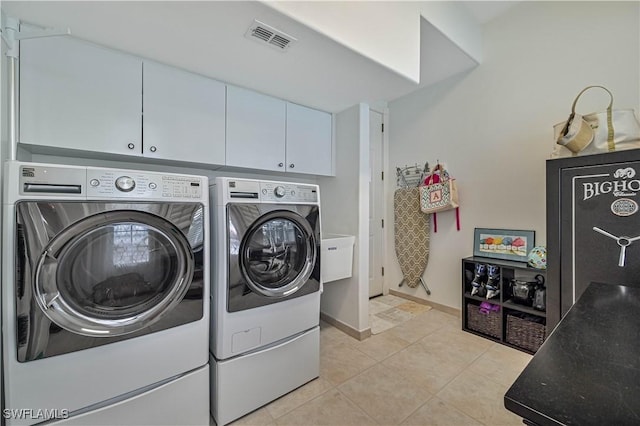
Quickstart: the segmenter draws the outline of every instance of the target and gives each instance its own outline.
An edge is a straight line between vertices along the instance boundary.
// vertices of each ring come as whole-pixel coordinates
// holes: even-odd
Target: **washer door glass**
[[[289,211],[273,211],[259,218],[248,230],[241,243],[240,250],[240,270],[243,277],[252,290],[265,296],[274,297],[284,297],[294,293],[305,283],[311,274],[317,256],[314,234],[306,220],[297,214]]]
[[[36,300],[50,320],[68,330],[81,335],[109,337],[131,333],[148,326],[158,320],[180,302],[188,290],[194,274],[194,256],[189,243],[182,232],[171,223],[155,215],[139,211],[120,210],[91,216],[67,228],[48,244],[37,264],[35,278]]]

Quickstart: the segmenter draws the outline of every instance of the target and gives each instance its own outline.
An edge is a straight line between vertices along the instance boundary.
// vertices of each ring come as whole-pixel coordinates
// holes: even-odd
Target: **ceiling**
[[[329,112],[339,112],[360,102],[372,103],[393,100],[463,69],[477,65],[472,60],[426,21],[422,18],[421,33],[421,83],[417,85],[402,76],[289,18],[260,2],[224,1],[2,1],[2,13],[39,26],[59,29],[70,28],[74,36],[230,83]],[[243,36],[255,18],[298,39],[285,53]],[[481,22],[504,11],[512,2],[470,2],[469,10]],[[372,31],[371,36],[385,37],[384,32]]]
[[[500,1],[461,1],[461,2],[478,22],[483,24],[504,13],[508,9],[520,1],[521,0],[502,0]]]

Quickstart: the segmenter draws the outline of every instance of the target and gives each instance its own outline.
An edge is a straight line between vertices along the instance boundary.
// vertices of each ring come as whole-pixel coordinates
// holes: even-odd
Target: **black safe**
[[[547,331],[551,331],[591,282],[597,282],[640,287],[640,150],[630,150],[610,153],[550,160],[546,164],[547,182]]]

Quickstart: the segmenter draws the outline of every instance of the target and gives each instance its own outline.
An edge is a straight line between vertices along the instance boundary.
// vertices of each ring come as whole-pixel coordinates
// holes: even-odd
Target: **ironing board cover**
[[[397,188],[394,195],[395,250],[405,282],[412,288],[418,286],[428,262],[429,252],[429,216],[422,213],[420,209],[420,192],[418,187],[412,188]]]

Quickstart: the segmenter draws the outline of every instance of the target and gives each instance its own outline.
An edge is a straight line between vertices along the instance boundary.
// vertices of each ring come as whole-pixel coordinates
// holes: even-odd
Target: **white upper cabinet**
[[[332,175],[332,119],[331,114],[315,110],[241,88],[227,86],[227,124],[226,165],[264,170],[324,175]]]
[[[215,80],[150,61],[144,61],[143,68],[143,150],[144,156],[190,162],[225,165],[225,85]]]
[[[285,171],[285,133],[286,105],[285,101],[234,86],[227,86],[226,165],[233,166],[275,171]]]
[[[141,156],[142,130],[141,110],[142,102],[142,72],[141,59],[68,37],[49,37],[20,41],[20,143],[50,147]]]
[[[291,103],[287,103],[286,136],[286,161],[287,171],[320,175],[332,175],[332,118],[331,114]]]
[[[118,155],[220,166],[238,167],[269,171],[332,175],[332,115],[242,88],[229,86],[212,79],[109,49],[70,37],[49,37],[21,41],[20,62],[20,119],[19,142],[36,152],[65,154],[69,150],[95,156]]]

